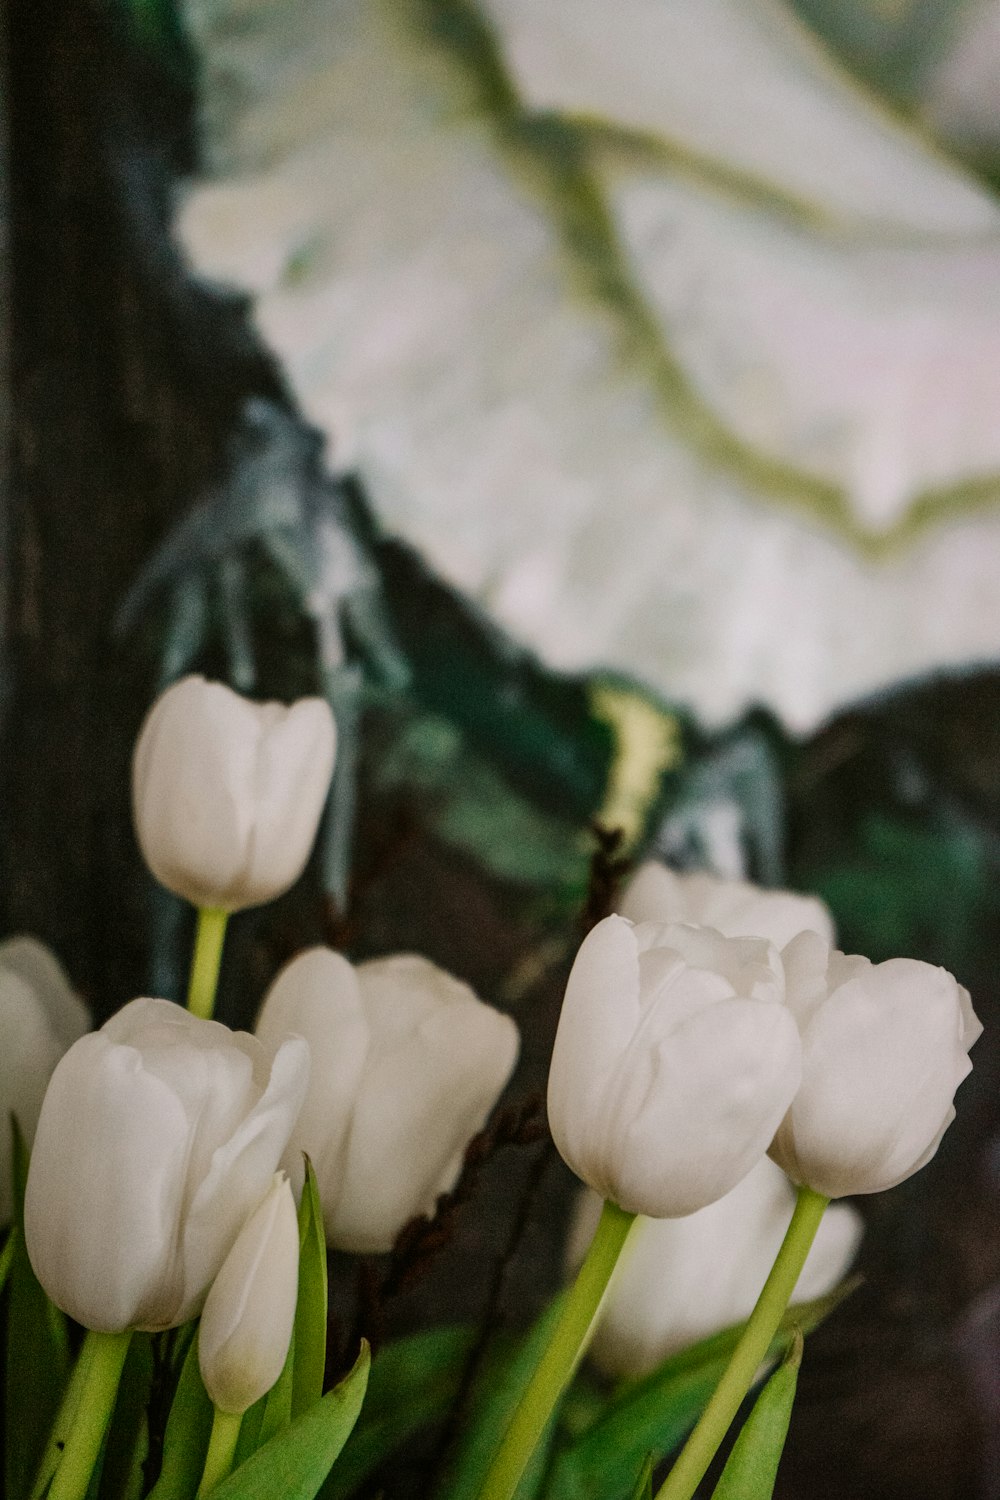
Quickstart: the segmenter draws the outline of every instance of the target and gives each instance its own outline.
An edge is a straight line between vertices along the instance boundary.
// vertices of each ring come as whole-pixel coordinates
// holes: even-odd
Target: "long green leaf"
[[[333,1390],[306,1410],[298,1419],[260,1448],[213,1491],[213,1500],[307,1500],[317,1495],[355,1425],[363,1403],[369,1377],[370,1357],[367,1344],[363,1343],[358,1359],[349,1374]]]
[[[771,1500],[792,1411],[803,1347],[802,1331],[795,1329],[791,1346],[778,1369],[766,1383],[738,1437],[713,1494],[713,1500]]]
[[[190,1500],[195,1495],[204,1467],[213,1421],[213,1405],[203,1385],[199,1367],[197,1337],[189,1343],[166,1426],[161,1473],[147,1500]]]
[[[630,1479],[650,1452],[659,1456],[673,1451],[696,1420],[724,1370],[744,1327],[739,1324],[671,1357],[649,1375],[622,1388],[599,1419],[564,1448],[554,1462],[545,1500],[618,1500],[628,1494]],[[857,1283],[852,1280],[824,1297],[789,1310],[772,1347],[772,1357],[781,1358],[788,1345],[790,1331],[797,1326],[807,1333],[826,1317]]]
[[[5,1423],[5,1500],[24,1500],[29,1494],[69,1375],[69,1348],[66,1318],[51,1302],[36,1279],[26,1251],[23,1229],[23,1203],[28,1165],[28,1150],[16,1122],[12,1120],[13,1138],[12,1164],[14,1210],[13,1247],[10,1264],[7,1333]]]
[[[294,1329],[294,1360],[291,1405],[292,1418],[296,1418],[322,1396],[326,1351],[328,1286],[326,1246],[321,1204],[315,1172],[307,1156],[305,1182],[299,1212],[300,1250],[298,1290]]]
[[[442,1419],[458,1395],[463,1368],[475,1341],[475,1330],[464,1326],[452,1326],[423,1332],[397,1341],[381,1349],[373,1362],[366,1401],[359,1421],[322,1491],[322,1500],[346,1500],[392,1453],[422,1428]]]

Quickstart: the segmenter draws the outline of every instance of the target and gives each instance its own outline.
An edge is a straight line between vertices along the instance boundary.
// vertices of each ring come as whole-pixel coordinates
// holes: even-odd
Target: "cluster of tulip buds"
[[[368,1353],[325,1395],[326,1247],[362,1254],[390,1251],[401,1228],[455,1185],[468,1141],[482,1128],[514,1070],[520,1044],[515,1023],[423,957],[406,953],[356,965],[327,947],[300,952],[273,980],[252,1036],[211,1019],[228,914],[281,895],[304,871],[323,811],[335,757],[335,724],[323,700],[258,705],[194,676],[166,691],[149,712],[134,754],[133,799],[138,842],[155,877],[199,910],[187,1008],[164,998],[136,998],[95,1032],[56,960],[30,938],[0,944],[1,1101],[31,1149],[26,1183],[17,1189],[16,1146],[0,1153],[0,1211],[14,1222],[1,1265],[10,1270],[21,1234],[28,1264],[51,1303],[87,1331],[30,1488],[31,1500],[82,1500],[93,1490],[133,1335],[179,1330],[168,1440],[171,1497],[317,1493],[364,1407]],[[481,1475],[480,1500],[512,1500],[591,1338],[596,1361],[615,1374],[637,1373],[725,1324],[748,1320],[724,1375],[658,1493],[661,1500],[689,1500],[766,1360],[788,1302],[826,1292],[846,1271],[861,1235],[855,1210],[829,1201],[891,1188],[929,1161],[949,1123],[979,1027],[966,991],[945,971],[904,958],[877,965],[835,951],[829,913],[816,899],[649,866],[637,871],[618,909],[584,939],[569,977],[549,1074],[548,1120],[560,1154],[589,1190],[579,1208],[569,1256],[579,1272],[533,1350],[519,1400]],[[213,1414],[198,1426],[199,1399]]]

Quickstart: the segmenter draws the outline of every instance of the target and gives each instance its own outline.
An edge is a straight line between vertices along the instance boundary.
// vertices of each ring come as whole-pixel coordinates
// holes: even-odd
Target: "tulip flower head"
[[[138,999],[125,1006],[100,1029],[74,1043],[55,1069],[41,1110],[26,1190],[25,1227],[27,1250],[38,1279],[56,1304],[88,1328],[108,1332],[172,1327],[194,1317],[247,1217],[264,1196],[287,1145],[309,1081],[308,1047],[297,1037],[272,1050],[252,1036],[194,1016],[165,1000]]]
[[[803,933],[783,950],[787,1005],[801,1032],[803,1060],[802,1085],[776,1135],[770,1154],[792,1179],[830,1198],[886,1190],[916,1172],[931,1159],[955,1113],[953,1098],[959,1084],[971,1069],[968,1051],[982,1032],[967,992],[943,969],[905,958],[878,963],[834,951],[816,934]]]
[[[217,1408],[234,1416],[245,1411],[274,1385],[284,1366],[292,1336],[298,1288],[299,1235],[295,1205],[287,1176],[281,1171],[274,1176],[269,1191],[244,1224],[208,1292],[199,1327],[199,1363],[206,1390]]]
[[[307,1099],[291,1142],[292,1153],[307,1152],[315,1168],[329,1244],[352,1252],[389,1251],[401,1227],[415,1215],[432,1212],[437,1196],[455,1185],[467,1143],[484,1123],[512,1071],[519,1047],[515,1023],[480,1001],[467,986],[418,955],[399,955],[354,966],[334,951],[316,947],[294,958],[279,975],[266,998],[256,1032],[272,1046],[291,1033],[306,1037],[312,1052],[312,1075]]]
[[[230,912],[268,901],[286,891],[302,873],[312,847],[330,783],[335,753],[335,725],[328,705],[320,698],[304,698],[288,707],[275,703],[253,703],[221,684],[190,675],[169,688],[155,701],[140,732],[133,759],[133,811],[138,840],[148,867],[164,886],[198,906]]]
[[[605,1297],[589,1352],[596,1366],[613,1378],[643,1376],[670,1355],[748,1317],[769,1272],[791,1218],[796,1194],[784,1173],[765,1157],[758,1162],[733,1190],[709,1206],[687,1217],[667,1220],[640,1219],[634,1227]],[[834,1204],[825,1212],[791,1301],[797,1304],[826,1294],[844,1277],[856,1253],[862,1232],[861,1217],[849,1204]],[[570,1265],[578,1265],[594,1232],[602,1205],[598,1195],[583,1193],[574,1218],[568,1250]]]
[[[659,1218],[690,1214],[729,1192],[764,1154],[800,1083],[800,1048],[796,1024],[783,1003],[783,972],[776,949],[764,940],[728,939],[708,927],[637,925],[613,915],[598,923],[582,944],[570,975],[553,1052],[548,1091],[549,1122],[559,1152],[580,1178],[623,1209]]]
[[[624,889],[618,908],[620,915],[634,922],[683,923],[713,927],[728,937],[764,937],[780,949],[801,932],[811,930],[832,943],[834,939],[834,924],[829,910],[818,897],[759,887],[748,882],[722,879],[703,872],[677,873],[657,861],[647,861],[639,867]]]
[[[19,936],[0,943],[0,1227],[10,1221],[12,1208],[10,1115],[14,1115],[28,1145],[32,1142],[45,1091],[56,1064],[68,1048],[91,1027],[89,1014],[54,955],[35,938]]]

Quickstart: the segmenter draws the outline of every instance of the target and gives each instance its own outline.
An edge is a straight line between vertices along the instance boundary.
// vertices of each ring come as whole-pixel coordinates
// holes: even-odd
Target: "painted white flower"
[[[817,897],[760,887],[745,881],[725,880],[703,872],[679,873],[652,859],[642,864],[625,886],[618,908],[620,914],[633,922],[688,923],[713,927],[728,937],[762,937],[781,949],[803,930],[811,930],[832,943],[835,937],[833,918],[825,904]]]
[[[670,1355],[748,1317],[772,1265],[792,1215],[795,1194],[785,1174],[765,1157],[728,1194],[700,1211],[681,1219],[640,1219],[632,1231],[609,1288],[589,1352],[596,1365],[611,1377],[642,1376]],[[844,1277],[855,1255],[862,1235],[861,1217],[849,1204],[834,1204],[825,1213],[792,1297],[793,1305],[824,1295]],[[590,1192],[581,1195],[573,1223],[567,1257],[573,1267],[580,1263],[598,1222],[601,1198]]]
[[[54,1302],[86,1327],[109,1332],[173,1327],[195,1316],[245,1220],[265,1194],[285,1150],[306,1091],[309,1068],[308,1046],[296,1037],[272,1049],[254,1037],[196,1017],[166,1000],[137,998],[96,1031],[76,1041],[55,1069],[41,1110],[29,1172],[25,1205],[26,1246],[37,1277]]]
[[[708,927],[637,925],[613,915],[598,924],[583,942],[570,975],[553,1052],[548,1091],[549,1121],[558,1150],[578,1176],[621,1208],[659,1218],[690,1214],[729,1192],[764,1154],[799,1085],[801,1069],[798,1031],[785,1004],[782,966],[774,946],[760,939],[728,939]]]
[[[275,702],[253,703],[222,684],[189,675],[166,690],[153,704],[140,733],[133,758],[133,810],[137,836],[147,864],[161,884],[196,905],[232,911],[271,900],[288,889],[301,874],[312,847],[330,783],[335,755],[335,725],[328,705],[320,698],[304,698],[287,707]]]
[[[787,1004],[802,1037],[802,1084],[776,1135],[770,1154],[792,1179],[830,1197],[883,1191],[915,1173],[931,1159],[955,1113],[953,1098],[958,1086],[972,1068],[968,1052],[983,1030],[966,992],[946,970],[909,959],[895,959],[875,965],[865,958],[838,953],[815,934],[803,933],[783,950]]]
[[[59,962],[43,944],[30,936],[17,936],[0,944],[0,1227],[10,1221],[12,1205],[10,1116],[14,1115],[29,1147],[33,1140],[43,1097],[53,1070],[64,1053],[92,1024],[86,1007],[73,989]]]
[[[515,1066],[519,1043],[515,1022],[478,1000],[470,988],[420,956],[399,955],[354,966],[330,949],[314,948],[293,959],[279,975],[266,997],[256,1033],[273,1046],[291,1033],[306,1037],[312,1052],[312,1075],[307,1099],[291,1142],[290,1153],[307,1152],[316,1170],[328,1241],[334,1247],[361,1252],[387,1251],[408,1219],[433,1210],[437,1196],[455,1185],[467,1144],[484,1123]]]

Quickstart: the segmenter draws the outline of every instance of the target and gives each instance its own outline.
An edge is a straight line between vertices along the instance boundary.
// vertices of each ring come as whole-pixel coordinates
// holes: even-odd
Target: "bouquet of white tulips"
[[[404,954],[355,965],[328,947],[298,953],[273,980],[252,1036],[211,1019],[229,913],[279,896],[303,872],[323,809],[334,761],[335,725],[323,701],[254,705],[219,685],[187,677],[153,705],[135,751],[133,792],[137,837],[155,877],[199,909],[186,1009],[167,998],[135,998],[95,1033],[55,958],[28,937],[0,944],[0,1092],[13,1129],[0,1154],[7,1365],[6,1500],[171,1500],[359,1495],[386,1455],[441,1415],[448,1370],[470,1358],[465,1329],[437,1328],[371,1354],[359,1338],[347,1373],[328,1358],[327,1252],[382,1253],[457,1184],[468,1145],[486,1124],[517,1063],[516,1024],[420,955]],[[861,1233],[855,1211],[831,1200],[885,1190],[920,1169],[938,1149],[980,1028],[965,990],[945,971],[904,958],[877,965],[833,950],[831,920],[820,901],[645,865],[582,944],[569,978],[549,1073],[548,1120],[558,1151],[585,1185],[568,1252],[576,1277],[531,1330],[490,1352],[452,1452],[438,1500],[555,1500],[651,1496],[679,1500],[693,1496],[752,1388],[763,1383],[713,1492],[720,1500],[771,1495],[794,1395],[804,1336],[833,1304]],[[583,1421],[561,1425],[559,1414],[587,1349],[601,1368],[633,1378]]]

